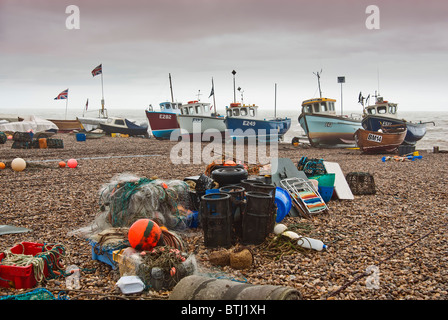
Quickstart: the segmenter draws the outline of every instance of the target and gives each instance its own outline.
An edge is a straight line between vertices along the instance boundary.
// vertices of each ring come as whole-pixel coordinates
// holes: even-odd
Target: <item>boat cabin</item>
[[[180,109],[182,104],[179,102],[163,102],[159,104],[160,108],[160,112],[170,113],[174,113],[178,114],[180,113]],[[152,112],[153,110],[153,108],[151,104],[148,108],[148,111]]]
[[[317,99],[312,99],[306,100],[302,102],[302,111],[303,113],[312,114],[336,114],[335,109],[335,104],[336,100],[335,99],[325,98],[315,98]]]
[[[258,108],[255,104],[251,105],[244,105],[246,104],[241,105],[241,103],[232,103],[231,102],[230,107],[226,107],[226,113],[227,117],[236,117],[253,118],[257,118],[258,114]]]
[[[397,104],[395,103],[390,103],[386,101],[381,97],[377,97],[377,101],[374,105],[370,105],[364,108],[364,114],[367,115],[377,115],[391,117],[397,118]]]
[[[159,104],[161,112],[174,113],[180,113],[180,109],[182,105],[182,103],[178,102],[163,102]]]
[[[211,110],[210,103],[204,103],[197,101],[189,101],[186,105],[181,105],[180,110],[181,114],[184,115],[205,115],[210,116],[211,114]]]

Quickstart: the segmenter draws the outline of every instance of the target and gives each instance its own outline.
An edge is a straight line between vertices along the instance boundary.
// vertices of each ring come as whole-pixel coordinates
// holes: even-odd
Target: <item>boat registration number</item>
[[[243,120],[243,126],[255,126],[256,124],[256,122],[254,121],[249,121],[245,120],[244,122]]]
[[[199,123],[203,121],[203,119],[201,118],[193,118],[192,121],[195,122],[199,122]]]
[[[161,114],[159,115],[159,119],[171,119],[171,115]]]
[[[369,133],[367,137],[368,142],[369,141],[378,142],[378,143],[382,142],[382,137],[381,135],[377,135]]]

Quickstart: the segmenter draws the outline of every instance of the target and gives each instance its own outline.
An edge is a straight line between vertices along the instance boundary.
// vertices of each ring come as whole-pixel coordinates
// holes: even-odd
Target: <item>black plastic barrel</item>
[[[243,214],[242,237],[242,242],[247,245],[252,244],[256,245],[262,243],[269,233],[273,231],[273,226],[272,221],[275,213],[274,211],[272,195],[267,193],[251,192],[246,192],[246,206]]]
[[[249,192],[254,191],[253,188],[254,185],[262,185],[265,183],[263,182],[258,180],[244,179],[243,178],[240,183],[242,187],[244,187],[246,192]]]
[[[235,237],[240,238],[242,237],[242,215],[244,210],[245,204],[245,191],[244,187],[235,185],[229,185],[231,186],[222,187],[218,190],[222,193],[230,194],[231,198],[230,199],[233,224],[232,232]]]
[[[204,236],[204,245],[209,248],[213,248],[222,247],[227,248],[232,245],[232,238],[231,234],[232,224],[232,216],[230,199],[231,195],[224,193],[210,193],[201,197],[200,220],[202,225]]]

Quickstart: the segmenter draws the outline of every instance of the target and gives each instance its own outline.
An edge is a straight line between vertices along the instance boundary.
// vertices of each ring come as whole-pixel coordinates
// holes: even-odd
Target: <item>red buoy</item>
[[[140,219],[133,223],[128,232],[128,239],[130,244],[134,249],[139,250],[143,250],[147,251],[153,249],[157,244],[161,237],[162,231],[158,224],[153,221],[149,219]]]

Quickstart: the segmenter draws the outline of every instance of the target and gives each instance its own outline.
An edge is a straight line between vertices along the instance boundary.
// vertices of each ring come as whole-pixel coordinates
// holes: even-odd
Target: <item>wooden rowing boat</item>
[[[373,131],[362,129],[358,129],[355,133],[355,140],[358,147],[365,153],[394,153],[403,142],[406,136],[407,130],[406,126],[400,125],[394,125],[392,126],[383,126],[381,130],[377,131]]]

